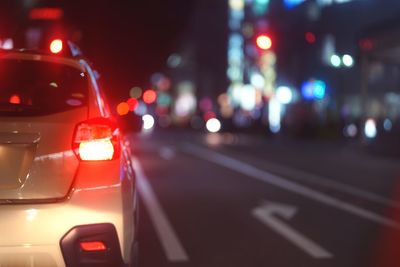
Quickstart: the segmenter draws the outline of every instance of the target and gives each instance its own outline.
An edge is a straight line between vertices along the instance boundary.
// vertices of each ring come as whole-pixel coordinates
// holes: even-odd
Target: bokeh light
[[[368,119],[365,124],[364,131],[366,137],[371,139],[376,137],[377,133],[376,123],[374,119]]]
[[[135,111],[136,107],[137,109],[138,104],[139,104],[137,99],[135,98],[130,98],[126,101],[129,106],[129,110],[131,111]]]
[[[346,137],[350,137],[353,138],[357,136],[358,131],[357,126],[353,123],[348,125],[344,128],[343,132]]]
[[[131,98],[135,98],[137,99],[141,97],[142,93],[142,89],[139,87],[133,87],[132,89],[131,87],[129,94]]]
[[[352,67],[354,65],[354,61],[353,57],[347,54],[345,55],[343,55],[342,60],[343,64],[347,67]]]
[[[279,102],[283,104],[287,104],[291,103],[293,99],[293,95],[292,91],[289,87],[283,86],[281,86],[277,88],[276,93],[276,97]]]
[[[214,133],[219,132],[221,128],[221,124],[219,120],[215,118],[213,118],[209,119],[206,123],[206,128],[209,132]]]
[[[130,110],[128,103],[124,102],[122,102],[117,105],[117,113],[121,116],[128,114]]]
[[[146,130],[150,130],[154,127],[155,123],[154,117],[153,116],[149,114],[146,114],[142,116],[143,125],[143,129]]]
[[[391,120],[387,118],[386,118],[383,123],[383,126],[386,132],[387,130],[388,132],[392,130],[393,124]]]
[[[314,33],[310,32],[306,32],[305,36],[305,40],[310,44],[314,44],[316,41],[316,37]]]
[[[15,95],[12,95],[9,99],[9,103],[14,104],[21,104],[21,100],[19,96],[14,94]]]
[[[266,35],[261,35],[257,37],[256,42],[257,46],[261,49],[263,50],[267,50],[271,48],[272,46],[272,41],[270,37]]]
[[[150,89],[146,90],[143,94],[143,101],[147,104],[151,104],[155,102],[157,98],[157,96],[156,92],[152,89]]]
[[[341,63],[341,58],[337,55],[332,55],[330,59],[331,64],[332,66],[337,68],[340,67]]]
[[[215,112],[211,111],[208,111],[204,113],[203,117],[204,121],[207,121],[213,118],[216,118],[216,116]]]
[[[55,54],[56,54],[60,53],[63,49],[63,43],[61,39],[56,39],[52,41],[50,45],[50,51]]]

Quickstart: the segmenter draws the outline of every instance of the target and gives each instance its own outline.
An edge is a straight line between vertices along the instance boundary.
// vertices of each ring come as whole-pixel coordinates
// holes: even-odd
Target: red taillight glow
[[[63,10],[59,8],[50,8],[46,7],[48,8],[35,8],[30,11],[29,15],[30,19],[35,20],[58,20],[62,18],[64,14]]]
[[[119,155],[119,130],[113,122],[106,118],[95,118],[78,124],[75,131],[73,142],[73,150],[80,160],[85,161],[92,161],[111,160],[117,158]]]
[[[17,95],[12,95],[9,100],[9,103],[14,104],[21,104],[21,100],[19,96]]]
[[[100,241],[87,241],[83,242],[80,242],[80,248],[84,251],[90,252],[99,251],[105,251],[107,248],[104,242]]]
[[[57,39],[53,40],[50,44],[50,49],[51,53],[56,54],[60,53],[63,49],[63,41],[60,39]]]

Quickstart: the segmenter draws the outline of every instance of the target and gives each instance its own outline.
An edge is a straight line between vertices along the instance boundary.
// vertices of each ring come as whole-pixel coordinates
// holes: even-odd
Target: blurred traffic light
[[[258,35],[256,39],[256,44],[259,49],[264,50],[269,50],[272,46],[272,42],[271,38],[268,35],[264,34],[260,34],[262,35]]]
[[[308,42],[306,43],[313,44],[316,42],[316,37],[314,33],[312,32],[306,32],[305,35],[305,40]]]

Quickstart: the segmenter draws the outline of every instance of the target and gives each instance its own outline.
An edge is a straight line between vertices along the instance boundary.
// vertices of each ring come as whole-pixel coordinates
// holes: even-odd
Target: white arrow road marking
[[[400,223],[396,221],[387,218],[381,215],[341,200],[308,187],[257,168],[251,165],[213,151],[206,149],[187,143],[186,143],[181,147],[185,152],[193,155],[213,163],[243,174],[247,176],[266,183],[271,184],[282,189],[302,196],[322,204],[324,204],[341,210],[357,216],[380,224],[400,230]]]
[[[153,224],[155,228],[166,255],[169,261],[174,262],[181,262],[188,261],[189,258],[186,252],[178,238],[177,235],[168,219],[147,179],[139,162],[137,159],[133,158],[132,160],[135,171],[136,171],[138,188],[142,199],[151,219]]]
[[[332,254],[295,230],[278,219],[275,215],[279,215],[286,219],[290,219],[294,216],[297,211],[296,207],[281,204],[277,203],[268,202],[261,206],[256,208],[252,211],[252,215],[256,218],[262,222],[267,226],[291,242],[313,258],[321,259],[332,258],[333,256]]]

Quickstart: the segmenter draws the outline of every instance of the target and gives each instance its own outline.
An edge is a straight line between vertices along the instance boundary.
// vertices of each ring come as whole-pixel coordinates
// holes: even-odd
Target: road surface
[[[133,151],[141,199],[141,210],[139,233],[141,267],[170,266],[190,267],[299,266],[309,267],[320,266],[362,267],[369,266],[399,266],[400,201],[399,194],[400,166],[397,159],[368,154],[354,143],[338,141],[291,140],[262,136],[224,133],[220,134],[207,134],[175,131],[142,136],[132,135],[130,140]]]

